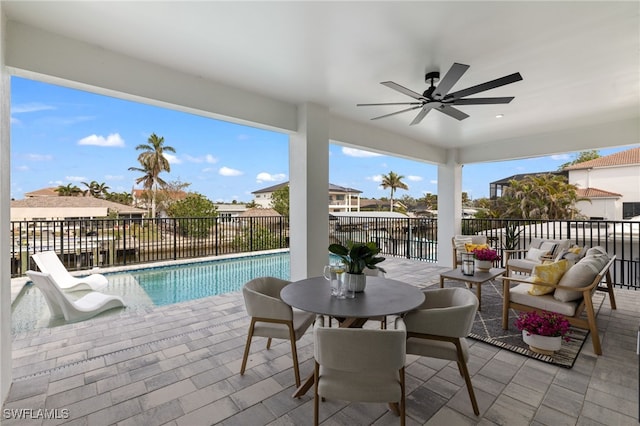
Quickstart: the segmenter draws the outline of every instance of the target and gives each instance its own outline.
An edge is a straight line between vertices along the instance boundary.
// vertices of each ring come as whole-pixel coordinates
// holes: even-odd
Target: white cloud
[[[94,134],[86,137],[78,141],[78,145],[89,145],[105,147],[125,147],[125,142],[118,133],[114,133],[116,134],[111,134],[105,138],[106,137],[96,135]]]
[[[565,161],[570,159],[570,155],[568,154],[557,154],[559,155],[554,155],[550,156],[551,159],[557,161]]]
[[[434,184],[434,185],[438,183],[438,181],[436,180],[430,180],[429,183]]]
[[[201,172],[206,173],[215,172],[215,169],[210,167],[208,167],[201,170],[203,171]]]
[[[230,177],[235,176],[239,176],[243,174],[241,171],[224,166],[219,169],[218,173],[223,176],[227,176]]]
[[[120,175],[105,175],[105,179],[110,180],[123,180],[124,178],[124,176]]]
[[[67,181],[74,182],[78,182],[87,181],[87,178],[82,176],[65,176],[65,178]]]
[[[26,113],[42,111],[47,110],[55,110],[56,108],[52,106],[36,102],[32,102],[34,103],[29,103],[25,104],[15,105],[11,107],[11,112],[17,114],[22,113]]]
[[[49,181],[48,184],[51,185],[59,186],[63,184],[63,181],[57,180],[55,181]]]
[[[256,182],[258,183],[269,182],[280,182],[285,180],[286,179],[286,175],[282,173],[272,174],[265,172],[260,172],[256,177]]]
[[[383,177],[381,176],[383,175],[376,175],[374,176],[367,177],[364,179],[369,180],[375,182],[382,182]]]
[[[408,180],[418,182],[416,181],[421,181],[424,179],[420,176],[410,175],[406,177]]]
[[[342,148],[342,153],[347,156],[362,158],[378,157],[383,155],[376,153],[362,150],[353,148],[345,147]]]
[[[163,153],[164,156],[170,164],[180,164],[183,162],[176,156],[171,154],[165,153]]]
[[[28,166],[19,166],[14,169],[17,171],[22,171],[20,172],[28,171],[30,170]]]
[[[30,161],[49,161],[53,160],[53,156],[48,154],[26,154],[26,159]]]
[[[211,154],[207,154],[207,155],[199,157],[195,157],[188,155],[183,155],[183,157],[187,162],[198,163],[205,163],[214,164],[218,162],[218,159],[212,155]]]

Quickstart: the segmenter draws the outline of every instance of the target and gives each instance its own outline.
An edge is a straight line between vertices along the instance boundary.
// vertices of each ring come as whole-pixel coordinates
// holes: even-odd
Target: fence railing
[[[56,250],[69,270],[145,263],[283,248],[289,247],[289,229],[287,217],[268,217],[218,218],[114,219],[69,220],[57,221],[23,221],[11,223],[11,276],[20,276],[35,266],[29,258],[32,253],[47,250]],[[491,245],[502,252],[506,249],[526,249],[532,238],[568,239],[580,246],[604,246],[609,254],[617,257],[613,272],[616,285],[640,290],[640,222],[575,220],[543,221],[508,219],[462,219],[463,234],[485,234]],[[384,255],[402,257],[432,262],[437,262],[437,218],[332,217],[329,226],[329,242],[375,241]]]

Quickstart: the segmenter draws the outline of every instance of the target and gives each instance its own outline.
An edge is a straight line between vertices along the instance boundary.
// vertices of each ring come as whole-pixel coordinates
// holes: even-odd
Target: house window
[[[640,202],[623,202],[623,219],[628,219],[632,217],[639,216],[640,216]]]

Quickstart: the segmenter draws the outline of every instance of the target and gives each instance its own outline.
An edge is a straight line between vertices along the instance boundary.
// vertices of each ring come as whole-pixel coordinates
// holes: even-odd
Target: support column
[[[0,1],[0,201],[0,242],[0,302],[0,401],[4,402],[10,389],[12,378],[12,359],[11,354],[12,350],[11,321],[11,274],[9,242],[11,238],[10,231],[10,116],[10,76],[5,66],[6,48],[6,19],[2,11],[2,4]]]
[[[462,166],[458,163],[456,150],[449,149],[447,152],[447,160],[446,164],[438,164],[438,227],[437,231],[438,243],[438,266],[446,266],[453,267],[451,239],[454,235],[461,233],[462,206],[461,192],[462,194]]]
[[[291,263],[291,281],[322,274],[323,267],[328,261],[328,194],[329,184],[328,180],[329,134],[329,114],[327,108],[314,104],[303,104],[298,108],[298,132],[290,136],[289,151],[290,194],[290,241]]]

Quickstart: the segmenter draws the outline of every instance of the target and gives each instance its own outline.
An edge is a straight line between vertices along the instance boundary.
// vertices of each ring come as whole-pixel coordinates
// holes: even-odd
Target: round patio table
[[[291,306],[305,311],[334,317],[339,319],[341,327],[362,327],[368,318],[404,313],[414,309],[421,305],[425,299],[423,292],[417,287],[399,281],[379,277],[367,276],[365,291],[356,294],[354,299],[339,299],[330,295],[330,289],[328,280],[321,276],[293,282],[282,289],[280,295],[282,300]],[[305,394],[315,381],[312,374],[294,393],[294,397],[299,397]]]

